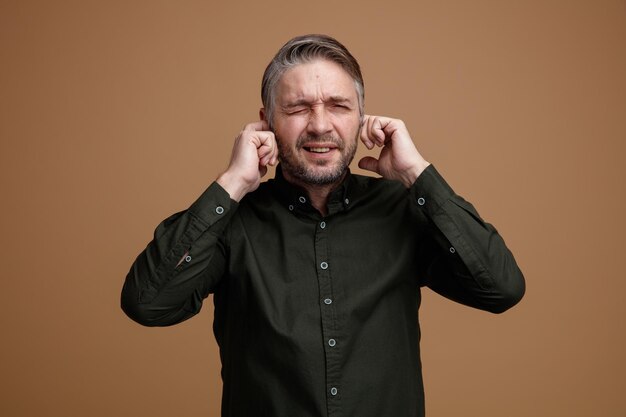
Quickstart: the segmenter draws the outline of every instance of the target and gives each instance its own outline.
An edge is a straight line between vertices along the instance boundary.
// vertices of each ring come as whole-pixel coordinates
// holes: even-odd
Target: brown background
[[[420,151],[439,168],[458,193],[474,203],[483,216],[499,228],[527,277],[527,295],[518,307],[499,317],[448,302],[425,289],[422,313],[424,367],[428,416],[625,416],[626,316],[624,155],[626,135],[626,1],[327,1],[305,2],[113,1],[0,1],[1,268],[0,416],[218,416],[220,394],[219,363],[211,330],[212,302],[208,299],[201,314],[181,325],[165,329],[145,329],[128,320],[119,309],[119,294],[126,271],[161,219],[188,206],[225,166],[234,136],[246,123],[257,119],[261,73],[273,54],[291,36],[312,32],[330,33],[345,43],[360,61],[366,78],[366,112],[404,118]]]

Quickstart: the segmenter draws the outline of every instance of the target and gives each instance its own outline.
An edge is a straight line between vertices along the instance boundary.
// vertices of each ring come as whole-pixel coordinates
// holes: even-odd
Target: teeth
[[[309,148],[309,151],[318,153],[322,153],[329,152],[330,150],[330,148],[326,147],[318,147],[316,148]]]

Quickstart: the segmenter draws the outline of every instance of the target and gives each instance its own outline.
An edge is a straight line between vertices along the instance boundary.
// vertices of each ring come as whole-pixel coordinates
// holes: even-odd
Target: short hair
[[[338,64],[349,74],[354,81],[358,99],[359,113],[362,118],[364,114],[364,82],[358,62],[343,44],[330,36],[318,34],[310,34],[293,38],[280,49],[266,68],[262,79],[261,94],[262,102],[265,109],[265,117],[270,127],[272,126],[272,119],[274,111],[276,85],[284,73],[289,69],[301,64],[311,62],[317,59],[324,59]]]

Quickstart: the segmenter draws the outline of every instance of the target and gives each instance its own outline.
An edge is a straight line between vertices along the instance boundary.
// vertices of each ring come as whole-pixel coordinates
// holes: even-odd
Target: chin
[[[281,159],[282,168],[284,173],[298,182],[302,185],[331,185],[337,183],[342,180],[352,159],[353,154],[349,154],[349,158],[342,154],[338,159],[330,160],[309,160],[305,158],[296,158],[290,153],[283,153]]]

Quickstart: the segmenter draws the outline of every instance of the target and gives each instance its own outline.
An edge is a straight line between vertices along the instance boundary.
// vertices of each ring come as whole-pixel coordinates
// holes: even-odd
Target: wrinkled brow
[[[286,109],[302,106],[310,106],[314,104],[317,100],[302,99],[298,99],[293,101],[289,101],[282,105],[281,104],[281,108]],[[326,105],[327,103],[334,104],[340,104],[351,105],[352,101],[348,98],[343,96],[332,96],[323,101]]]

